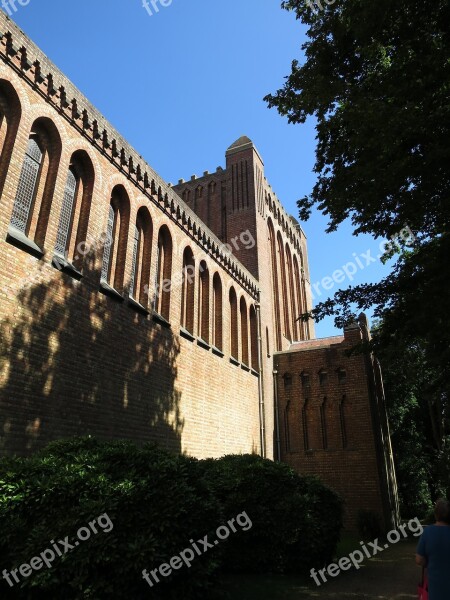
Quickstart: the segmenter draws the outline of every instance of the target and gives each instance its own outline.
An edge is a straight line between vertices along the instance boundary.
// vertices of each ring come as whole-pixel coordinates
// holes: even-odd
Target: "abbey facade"
[[[394,474],[381,378],[374,356],[347,356],[346,349],[369,333],[364,318],[338,338],[315,340],[313,323],[297,319],[312,306],[305,234],[295,219],[286,212],[265,177],[263,160],[251,140],[243,136],[227,149],[225,167],[172,185],[165,182],[9,18],[0,12],[0,454],[30,454],[56,438],[91,434],[103,439],[124,438],[141,443],[153,441],[169,449],[201,457],[251,452],[289,463],[300,472],[316,474],[342,494],[346,503],[346,528],[353,529],[359,509],[374,511],[386,527],[397,521],[397,505]]]

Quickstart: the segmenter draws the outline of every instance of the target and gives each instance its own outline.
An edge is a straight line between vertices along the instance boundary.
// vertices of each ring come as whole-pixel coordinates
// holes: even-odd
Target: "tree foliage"
[[[281,4],[307,26],[307,40],[303,47],[305,62],[293,61],[292,70],[283,87],[265,98],[270,107],[274,107],[292,123],[304,123],[309,116],[317,119],[316,183],[310,195],[299,200],[300,218],[306,220],[315,206],[329,217],[327,232],[334,231],[344,220],[351,219],[355,234],[368,233],[377,238],[391,238],[407,225],[415,235],[411,247],[403,244],[391,273],[378,284],[365,284],[338,291],[333,298],[317,305],[310,315],[317,320],[333,314],[338,327],[353,318],[353,313],[375,307],[375,316],[383,320],[383,334],[376,339],[380,347],[395,342],[398,348],[421,347],[424,370],[434,378],[430,382],[435,400],[447,403],[450,387],[450,323],[447,312],[450,305],[450,288],[447,275],[450,252],[449,218],[450,214],[450,5],[447,0],[341,0],[333,3],[316,0],[315,5],[302,0],[287,0]]]

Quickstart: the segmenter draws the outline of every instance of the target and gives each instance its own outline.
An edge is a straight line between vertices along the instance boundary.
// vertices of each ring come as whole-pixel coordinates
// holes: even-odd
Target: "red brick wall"
[[[370,393],[369,382],[373,375],[370,359],[361,354],[346,355],[347,351],[362,340],[361,330],[357,327],[344,332],[346,336],[296,344],[289,351],[275,355],[274,360],[277,377],[277,385],[280,421],[280,439],[281,459],[303,474],[318,475],[327,484],[338,492],[344,499],[344,525],[347,530],[355,530],[359,510],[368,510],[377,514],[383,527],[390,530],[399,514],[396,500],[395,473],[384,471],[384,460],[390,461],[390,445],[388,441],[388,431],[384,446],[380,447],[380,425],[379,420],[384,408]],[[309,386],[304,378],[309,376]]]
[[[240,263],[220,250],[220,241],[126,143],[31,42],[2,14],[0,18],[0,82],[3,138],[12,155],[2,152],[0,221],[0,453],[28,454],[56,437],[91,433],[103,438],[127,437],[140,442],[154,440],[170,448],[199,456],[219,456],[228,452],[260,452],[258,374],[230,361],[230,313],[228,299],[231,286],[235,288],[239,305],[244,298],[248,316],[257,299],[258,283]],[[54,164],[54,189],[49,196],[49,209],[42,221],[42,237],[34,237],[33,223],[29,233],[30,241],[40,244],[44,254],[37,257],[8,237],[10,220],[30,131],[37,118],[43,118],[55,129],[55,142],[60,144],[60,156]],[[81,279],[53,268],[52,261],[71,156],[82,150],[92,164],[94,182],[86,235],[92,250],[75,264],[83,275]],[[111,192],[119,184],[129,203],[124,218],[125,233],[120,242],[124,260],[117,263],[116,298],[100,292],[100,279]],[[129,285],[132,273],[134,228],[139,209],[147,211],[152,233],[147,274],[150,294],[138,297],[150,314],[129,302]],[[150,312],[156,273],[158,232],[165,225],[172,236],[172,287],[169,317],[170,327]],[[181,289],[180,278],[183,253],[188,244],[193,252],[195,265],[193,337],[180,335]],[[199,295],[199,264],[203,260],[209,270],[209,340],[200,340],[198,303]],[[213,312],[212,291],[214,273],[219,275],[222,286],[223,356],[211,347]],[[36,220],[40,209],[36,202],[32,223]],[[27,59],[18,50],[22,47],[27,49]],[[14,143],[8,146],[11,131]],[[243,339],[239,323],[238,336]],[[11,127],[5,132],[6,120]]]

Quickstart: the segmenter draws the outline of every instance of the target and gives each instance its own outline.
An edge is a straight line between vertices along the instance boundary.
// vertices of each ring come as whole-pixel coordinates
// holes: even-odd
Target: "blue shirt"
[[[427,567],[429,586],[429,600],[450,600],[450,526],[442,526],[432,525],[425,528],[418,544],[416,552],[419,555],[427,558]]]

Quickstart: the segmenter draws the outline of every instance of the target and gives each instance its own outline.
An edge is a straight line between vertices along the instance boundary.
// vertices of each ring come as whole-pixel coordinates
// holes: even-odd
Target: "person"
[[[439,499],[436,503],[434,512],[436,523],[425,528],[419,541],[416,552],[416,563],[421,566],[427,569],[429,600],[450,600],[450,503],[444,499]]]

